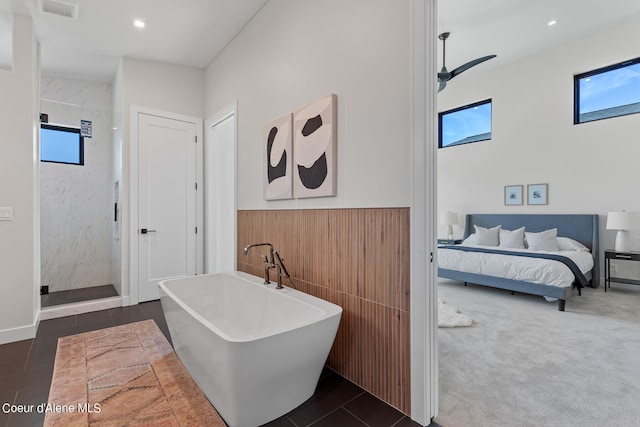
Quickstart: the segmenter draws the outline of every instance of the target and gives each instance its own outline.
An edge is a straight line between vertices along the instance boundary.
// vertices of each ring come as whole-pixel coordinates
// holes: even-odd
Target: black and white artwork
[[[265,125],[263,129],[263,134],[264,196],[265,200],[273,200],[288,199],[292,198],[292,178],[293,174],[292,165],[292,115],[289,113],[272,122]]]
[[[337,98],[334,93],[297,110],[293,115],[293,146],[294,162],[293,185],[293,197],[298,198],[336,196],[336,110]]]

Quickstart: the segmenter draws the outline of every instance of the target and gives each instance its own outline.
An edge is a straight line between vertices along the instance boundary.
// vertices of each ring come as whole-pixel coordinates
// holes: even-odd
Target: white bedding
[[[574,281],[574,275],[568,267],[560,261],[526,257],[442,249],[438,251],[438,264],[439,268],[530,282],[561,287],[570,287]],[[572,260],[584,274],[591,270],[594,264],[592,254],[586,251],[564,250],[551,252],[545,251],[531,251],[527,249],[508,249],[514,252],[547,253],[564,256]],[[484,248],[496,250],[501,248],[489,246],[467,245],[473,247]]]

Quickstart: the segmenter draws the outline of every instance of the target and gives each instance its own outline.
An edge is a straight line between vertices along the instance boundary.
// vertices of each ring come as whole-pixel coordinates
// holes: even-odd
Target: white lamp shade
[[[623,211],[619,212],[609,212],[607,216],[607,221],[606,228],[613,230],[627,230],[636,229],[640,228],[640,217],[637,212],[630,212]]]
[[[458,223],[458,214],[454,212],[445,212],[441,214],[440,223],[440,224],[445,225],[457,225]]]
[[[607,219],[606,229],[617,230],[615,244],[615,250],[618,252],[626,252],[631,250],[631,246],[630,235],[628,230],[640,228],[640,214],[637,212],[630,212],[623,211],[619,212],[608,212]]]

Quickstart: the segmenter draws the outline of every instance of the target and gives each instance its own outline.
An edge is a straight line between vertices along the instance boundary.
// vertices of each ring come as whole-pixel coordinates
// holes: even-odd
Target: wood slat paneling
[[[328,359],[328,365],[339,373],[406,414],[410,411],[409,281],[410,245],[409,208],[377,208],[371,209],[275,210],[238,211],[238,270],[259,276],[263,275],[261,254],[267,253],[265,248],[254,248],[246,257],[242,252],[243,247],[252,243],[271,242],[281,255],[297,289],[340,305],[344,311],[336,339]]]

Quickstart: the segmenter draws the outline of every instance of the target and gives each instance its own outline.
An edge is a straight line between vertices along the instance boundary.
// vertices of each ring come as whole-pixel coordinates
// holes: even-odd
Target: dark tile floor
[[[63,304],[85,301],[110,297],[118,296],[118,293],[113,285],[104,285],[99,286],[52,292],[41,296],[41,307],[48,307]]]
[[[313,396],[300,406],[289,413],[265,425],[264,427],[291,427],[302,426],[325,427],[392,427],[410,427],[419,425],[394,408],[388,405],[348,380],[326,368],[323,373]]]
[[[76,334],[153,318],[170,342],[171,342],[164,316],[159,301],[127,307],[121,307],[89,313],[42,321],[39,326],[36,338],[7,344],[0,345],[0,405],[7,403],[26,405],[47,402],[52,376],[58,337]],[[11,426],[21,427],[42,426],[44,414],[34,413],[5,413],[0,406],[0,427]]]
[[[47,401],[52,375],[58,337],[76,334],[153,318],[171,344],[171,340],[159,300],[134,306],[124,307],[42,321],[39,327],[36,338],[8,344],[0,345],[0,404],[36,405]],[[329,369],[325,369],[313,396],[299,407],[282,417],[266,425],[270,427],[288,426],[343,427],[367,426],[374,427],[409,427],[420,426],[398,411]],[[37,413],[6,413],[0,406],[0,427],[16,426],[20,427],[41,426],[45,415]]]

